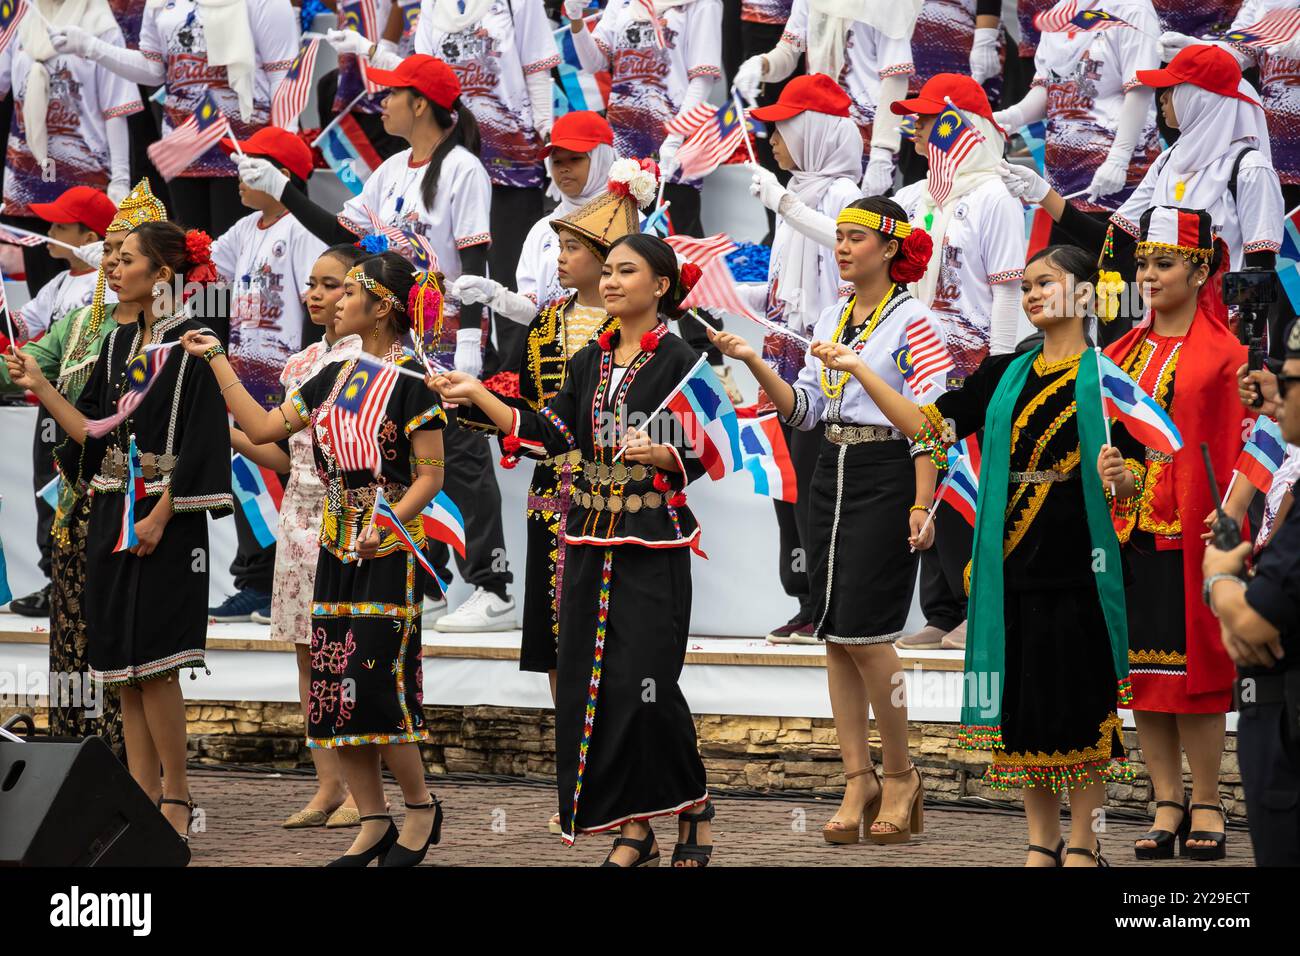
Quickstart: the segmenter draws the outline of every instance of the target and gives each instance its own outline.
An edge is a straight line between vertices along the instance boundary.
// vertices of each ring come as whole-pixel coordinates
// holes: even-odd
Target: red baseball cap
[[[776,104],[749,110],[750,115],[763,122],[773,122],[787,119],[806,111],[810,111],[841,117],[849,117],[850,99],[844,90],[828,75],[817,73],[797,77],[785,85]]]
[[[550,142],[542,148],[541,153],[543,157],[549,156],[552,150],[557,147],[581,153],[589,152],[600,144],[613,145],[613,132],[607,120],[595,112],[587,111],[576,111],[567,113],[555,120],[550,135]]]
[[[62,193],[55,201],[47,203],[31,203],[30,208],[34,214],[47,222],[64,224],[79,223],[102,237],[117,214],[117,206],[105,193],[88,186],[74,186]]]
[[[1218,46],[1197,44],[1185,47],[1162,69],[1136,71],[1137,80],[1148,87],[1163,88],[1185,83],[1189,83],[1222,96],[1240,99],[1259,106],[1256,100],[1239,91],[1242,74],[1239,64],[1233,56]]]
[[[298,135],[274,126],[267,126],[258,130],[246,140],[238,141],[239,149],[247,155],[267,158],[304,180],[309,178],[314,167],[313,155],[310,148]],[[221,148],[229,155],[235,151],[235,139],[225,138],[220,141]]]
[[[939,73],[927,80],[916,97],[893,102],[890,107],[895,114],[902,115],[914,114],[937,115],[947,108],[949,100],[957,108],[993,121],[992,109],[983,88],[969,75],[946,73]]]
[[[412,88],[445,109],[450,110],[461,93],[461,85],[455,73],[447,63],[433,56],[422,54],[414,54],[404,59],[395,70],[367,69],[367,77],[376,84],[392,88]]]

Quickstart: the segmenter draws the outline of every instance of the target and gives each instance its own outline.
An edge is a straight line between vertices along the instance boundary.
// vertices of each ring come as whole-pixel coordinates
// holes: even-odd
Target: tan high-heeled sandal
[[[822,831],[825,841],[834,845],[851,845],[860,842],[861,829],[871,826],[879,812],[883,786],[874,766],[850,772],[845,774],[845,781],[870,773],[876,776],[877,789],[874,797],[864,804],[861,816],[852,826],[832,820],[825,824]]]
[[[923,782],[918,768],[912,763],[907,769],[895,772],[884,772],[880,775],[887,778],[903,777],[915,772],[917,777],[917,788],[912,798],[909,815],[904,829],[903,824],[886,819],[874,821],[882,826],[892,828],[885,830],[876,830],[868,826],[867,837],[871,842],[879,845],[907,843],[913,834],[923,833]]]

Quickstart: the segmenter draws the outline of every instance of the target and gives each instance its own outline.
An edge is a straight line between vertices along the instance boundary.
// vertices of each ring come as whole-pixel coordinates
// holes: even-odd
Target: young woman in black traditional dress
[[[415,377],[398,374],[377,418],[375,468],[347,469],[340,463],[345,441],[359,439],[339,434],[333,412],[342,392],[353,393],[370,374],[356,359],[329,365],[290,392],[284,404],[268,412],[243,389],[214,337],[196,333],[185,336],[182,346],[193,355],[207,356],[240,428],[257,444],[275,441],[310,426],[325,497],[313,606],[312,667],[308,727],[308,747],[337,748],[345,777],[361,815],[361,828],[348,853],[330,865],[365,866],[376,859],[384,866],[415,866],[440,838],[442,807],[428,791],[418,744],[429,738],[422,714],[420,607],[415,554],[374,528],[374,505],[380,489],[418,548],[426,541],[419,514],[442,487],[444,414]],[[399,254],[388,252],[357,263],[346,275],[335,327],[338,336],[360,335],[372,364],[414,365],[400,344],[422,310],[431,317],[440,307],[435,278],[415,271]],[[380,758],[397,778],[408,811],[400,834],[385,809]],[[358,419],[382,391],[362,400]]]
[[[700,356],[667,328],[684,293],[674,252],[659,238],[635,233],[611,244],[600,287],[607,311],[620,322],[570,359],[564,385],[538,412],[510,407],[462,372],[429,380],[446,400],[477,405],[506,435],[506,450],[538,451],[550,455],[581,453],[581,477],[572,490],[566,532],[567,552],[559,638],[556,719],[557,780],[564,839],[571,844],[578,834],[621,828],[606,864],[617,866],[657,865],[660,853],[648,819],[679,814],[679,841],[673,853],[674,865],[703,866],[711,859],[708,824],[713,815],[691,713],[678,684],[687,645],[691,603],[690,550],[697,550],[701,531],[681,489],[706,471],[680,428],[659,429],[672,443],[654,443],[646,432],[624,424],[655,412],[695,366]]]
[[[1104,801],[1106,781],[1133,779],[1124,757],[1117,706],[1130,702],[1123,563],[1096,463],[1105,441],[1097,361],[1086,345],[1085,321],[1096,280],[1095,259],[1077,247],[1051,246],[1029,259],[1022,282],[1022,305],[1031,322],[1045,334],[1042,346],[1023,354],[990,356],[957,388],[918,408],[843,344],[818,342],[812,350],[828,367],[852,373],[894,425],[934,449],[939,462],[946,447],[983,428],[960,744],[968,749],[994,751],[986,780],[995,788],[1023,787],[1031,842],[1026,866],[1104,865],[1092,820]],[[1059,791],[1068,790],[1072,819],[1068,851],[1060,840]]]
[[[824,839],[831,844],[859,843],[861,828],[876,843],[904,843],[923,828],[921,778],[909,757],[906,701],[896,697],[903,675],[894,644],[907,620],[920,549],[929,548],[934,532],[926,514],[934,494],[936,471],[924,450],[913,449],[850,375],[824,369],[811,353],[793,386],[785,382],[742,337],[712,331],[709,336],[725,355],[745,362],[788,426],[808,432],[826,423],[818,464],[811,481],[809,563],[814,609],[814,634],[826,642],[829,689],[847,784],[840,809],[823,828]],[[927,312],[903,286],[923,275],[931,250],[929,235],[909,225],[904,210],[890,199],[875,197],[852,202],[837,215],[835,252],[841,281],[854,283],[855,295],[822,311],[812,331],[815,340],[844,343],[909,399],[914,395],[897,357],[906,348],[914,323],[929,323]],[[883,782],[873,766],[868,745],[868,703],[881,736]],[[917,391],[925,393],[943,383],[917,382]]]
[[[93,678],[121,687],[124,737],[132,777],[151,798],[158,799],[171,825],[186,838],[193,805],[187,783],[185,704],[177,677],[179,669],[203,667],[207,626],[208,564],[207,511],[221,517],[233,508],[226,409],[207,365],[173,347],[132,413],[101,438],[87,434],[87,420],[107,418],[129,390],[144,346],[177,343],[182,334],[204,328],[174,296],[174,288],[215,280],[207,236],[167,222],[148,222],[132,230],[123,243],[110,279],[118,291],[120,306],[140,312],[136,323],[118,326],[109,335],[75,407],[35,368],[34,359],[6,356],[13,382],[31,388],[70,437],[54,453],[65,481],[93,489],[86,550],[87,657]],[[125,533],[130,448],[138,448],[145,493],[134,502],[134,531],[139,543],[119,550],[119,536]]]

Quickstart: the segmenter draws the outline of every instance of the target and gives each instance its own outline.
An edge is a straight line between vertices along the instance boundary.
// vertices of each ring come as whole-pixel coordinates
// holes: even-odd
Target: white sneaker
[[[513,599],[502,600],[494,594],[479,587],[474,594],[454,611],[440,618],[434,625],[435,629],[442,632],[475,632],[513,630],[516,626],[514,619],[515,603]]]
[[[251,612],[250,618],[253,623],[268,625],[272,623],[269,613],[265,614],[259,610]]]
[[[433,602],[426,598],[423,606],[422,619],[422,627],[432,627],[440,619],[446,616],[448,612],[448,603],[445,597]]]

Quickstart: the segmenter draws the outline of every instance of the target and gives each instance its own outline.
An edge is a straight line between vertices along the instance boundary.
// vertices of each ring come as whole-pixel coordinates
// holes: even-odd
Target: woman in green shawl
[[[991,356],[956,390],[940,396],[935,403],[918,407],[871,372],[851,351],[833,343],[815,342],[812,351],[826,366],[853,374],[893,424],[932,450],[937,465],[946,466],[946,448],[983,429],[973,561],[970,573],[970,608],[960,742],[966,749],[994,751],[985,782],[998,789],[1023,787],[1030,842],[1027,866],[1104,865],[1093,827],[1094,813],[1104,804],[1106,782],[1133,779],[1124,757],[1118,705],[1128,703],[1127,636],[1124,597],[1124,572],[1104,490],[1095,464],[1106,439],[1095,354],[1086,346],[1085,325],[1097,275],[1092,256],[1074,246],[1050,246],[1028,261],[1022,282],[1022,307],[1044,336],[1042,345],[1023,353]],[[1060,791],[1068,791],[1072,822],[1065,854],[1059,813]]]

